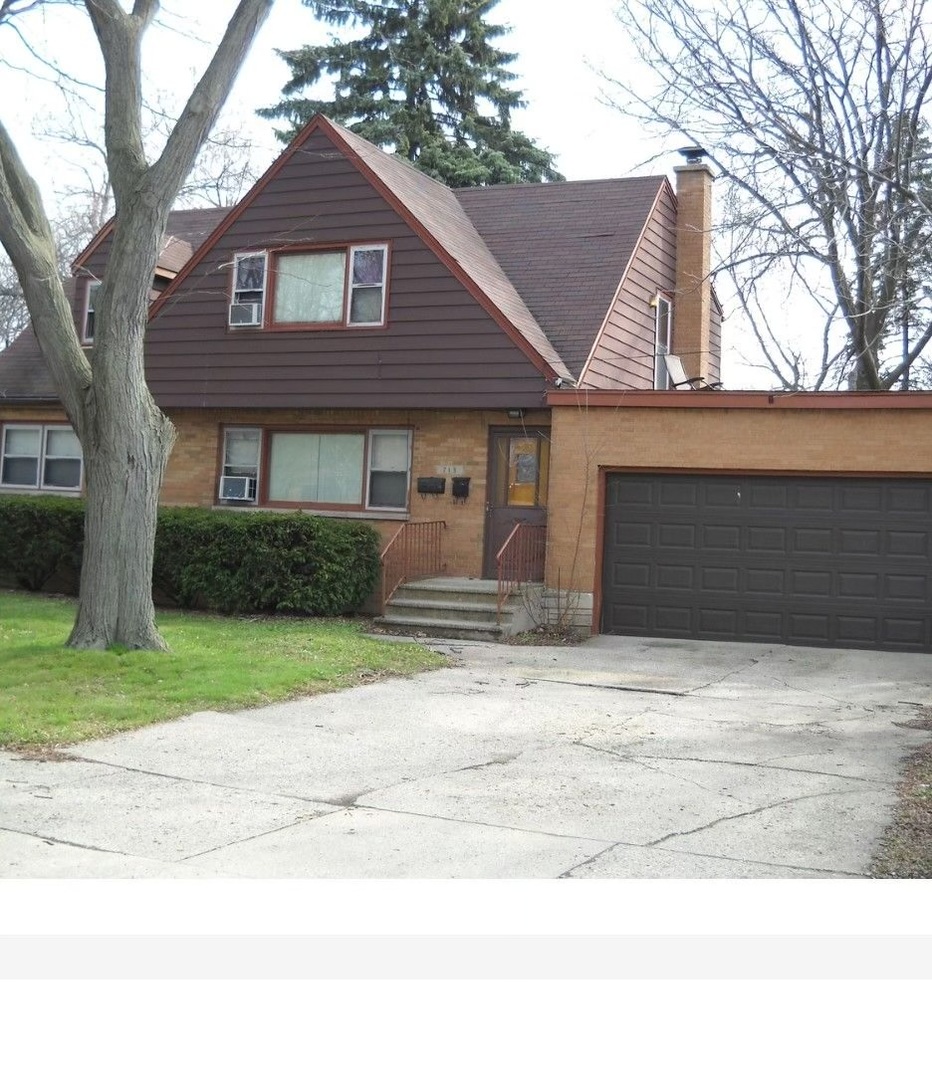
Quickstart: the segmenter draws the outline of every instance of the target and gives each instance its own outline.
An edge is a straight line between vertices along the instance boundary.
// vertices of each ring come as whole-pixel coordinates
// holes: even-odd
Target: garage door
[[[932,485],[927,481],[808,477],[610,474],[607,479],[601,628],[607,633],[923,651],[930,649]]]

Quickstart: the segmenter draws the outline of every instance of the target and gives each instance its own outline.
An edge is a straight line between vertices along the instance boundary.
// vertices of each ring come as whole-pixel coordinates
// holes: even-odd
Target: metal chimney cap
[[[682,147],[678,152],[685,158],[687,164],[701,164],[707,153],[704,148],[697,146]]]

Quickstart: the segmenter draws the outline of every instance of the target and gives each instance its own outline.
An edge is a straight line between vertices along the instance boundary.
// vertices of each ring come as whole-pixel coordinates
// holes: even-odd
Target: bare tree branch
[[[729,6],[709,0],[627,0],[619,13],[646,66],[625,79],[606,75],[609,99],[646,124],[704,146],[730,190],[725,202],[735,214],[728,220],[733,242],[724,263],[769,266],[790,261],[819,288],[825,282],[833,297],[828,338],[844,337],[845,348],[821,347],[822,364],[857,367],[859,386],[879,389],[894,385],[929,342],[932,305],[921,289],[932,241],[932,161],[926,132],[932,88],[931,0],[751,0]],[[915,336],[905,358],[891,365],[887,354],[898,338],[906,306]],[[775,353],[782,377],[796,377],[786,346]],[[751,267],[746,284],[736,277],[739,291],[749,289],[757,274]],[[829,378],[823,369],[813,380],[821,385]]]

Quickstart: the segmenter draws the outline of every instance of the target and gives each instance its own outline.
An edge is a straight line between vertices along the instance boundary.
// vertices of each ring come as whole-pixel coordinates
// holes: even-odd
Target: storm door
[[[483,576],[487,578],[497,577],[496,556],[516,525],[522,523],[545,525],[547,518],[547,493],[549,477],[550,429],[494,429],[490,431],[489,463]]]

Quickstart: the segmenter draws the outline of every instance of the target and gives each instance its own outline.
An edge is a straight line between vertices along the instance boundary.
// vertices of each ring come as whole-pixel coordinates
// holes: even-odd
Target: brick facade
[[[223,425],[235,425],[308,428],[317,430],[348,425],[413,428],[412,489],[417,477],[440,475],[443,466],[459,467],[471,479],[469,499],[462,503],[453,502],[451,479],[448,475],[445,495],[423,497],[412,491],[408,516],[364,515],[387,540],[396,532],[403,520],[420,521],[445,520],[447,527],[444,536],[444,553],[448,575],[481,577],[484,538],[489,427],[514,425],[503,411],[388,410],[170,410],[179,435],[169,463],[161,500],[164,505],[215,505]],[[526,416],[527,425],[549,423],[549,415],[544,411]]]
[[[546,579],[548,587],[577,590],[589,598],[599,585],[600,490],[603,472],[620,469],[843,474],[932,476],[932,394],[708,394],[684,391],[674,396],[681,404],[664,407],[662,394],[590,396],[585,404],[573,394],[550,395],[550,403],[565,405],[553,409],[549,523]]]

